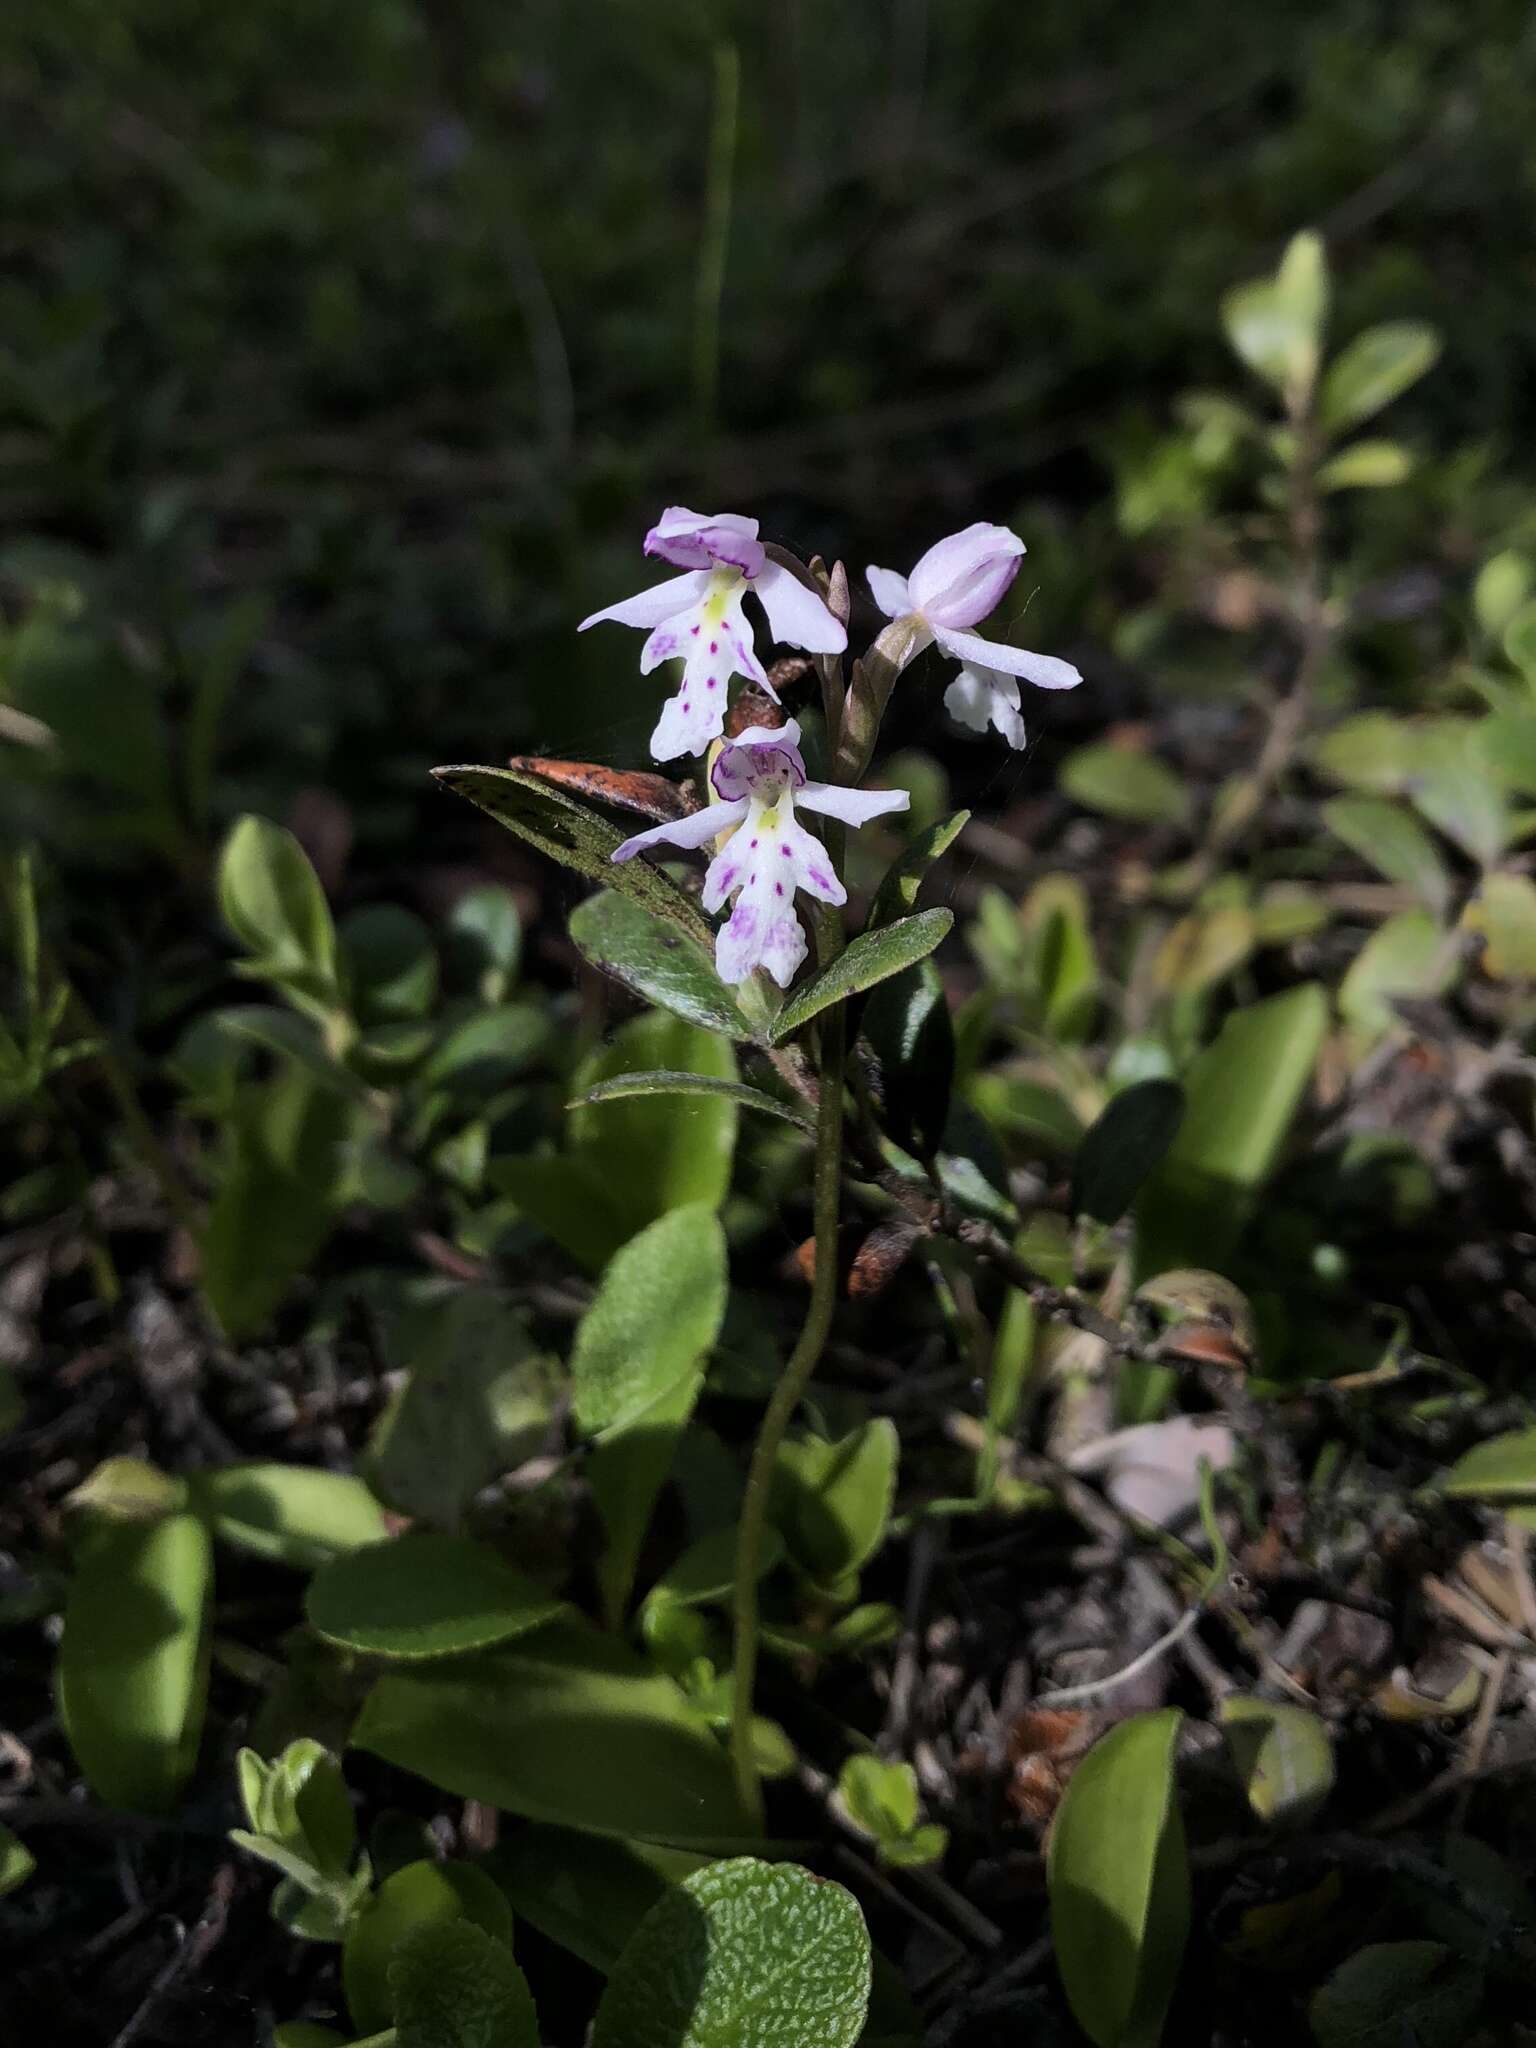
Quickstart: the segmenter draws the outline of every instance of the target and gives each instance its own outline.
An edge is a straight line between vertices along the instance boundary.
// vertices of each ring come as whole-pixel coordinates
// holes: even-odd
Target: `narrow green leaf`
[[[915,909],[922,883],[928,870],[952,845],[971,818],[969,810],[960,810],[920,831],[888,870],[877,890],[866,926],[867,931],[882,928]]]
[[[1319,391],[1319,416],[1329,434],[1363,423],[1407,390],[1432,367],[1440,354],[1440,339],[1433,328],[1422,322],[1408,320],[1381,324],[1356,336],[1329,365]]]
[[[1182,1714],[1171,1708],[1125,1721],[1093,1746],[1070,1780],[1049,1840],[1048,1883],[1052,1931],[1058,1966],[1073,2014],[1097,2048],[1157,2048],[1168,2003],[1178,1976],[1189,1920],[1189,1881],[1183,1826],[1175,1794],[1174,1762]]]
[[[694,902],[654,864],[642,859],[615,866],[610,858],[626,835],[593,810],[527,771],[455,764],[432,771],[446,788],[474,803],[508,829],[556,861],[635,901],[700,944],[709,945],[714,934]]]
[[[569,919],[570,936],[585,958],[648,1001],[696,1024],[745,1042],[755,1039],[755,1032],[716,971],[712,950],[684,935],[674,924],[662,919],[631,898],[607,889],[579,904]]]
[[[1399,1022],[1393,1004],[1397,998],[1423,999],[1442,994],[1455,982],[1460,965],[1455,948],[1443,926],[1428,911],[1405,911],[1388,918],[1373,934],[1353,960],[1340,985],[1338,995],[1340,1012],[1366,1041],[1373,1041]]]
[[[955,1065],[955,1039],[945,988],[931,958],[883,981],[873,992],[862,1016],[861,1033],[880,1064],[880,1092],[884,1127],[900,1146],[921,1158],[931,1158],[942,1142],[950,1105]]]
[[[211,1575],[210,1539],[201,1517],[185,1510],[151,1522],[101,1522],[84,1537],[67,1599],[57,1681],[60,1711],[71,1747],[90,1786],[107,1803],[136,1810],[165,1811],[173,1805],[193,1766],[205,1705],[207,1668],[204,1622]]]
[[[35,1870],[35,1859],[25,1845],[10,1828],[0,1822],[0,1899],[18,1889]]]
[[[572,1108],[641,1096],[668,1095],[726,1098],[741,1106],[781,1119],[808,1133],[814,1133],[814,1119],[809,1110],[767,1094],[749,1084],[700,1075],[659,1070],[617,1076],[594,1086],[566,1106]]]
[[[1069,753],[1057,773],[1061,789],[1083,807],[1105,815],[1135,823],[1177,825],[1187,822],[1191,805],[1189,790],[1181,778],[1157,756],[1102,741]]]
[[[531,1822],[505,1833],[489,1864],[519,1917],[605,1975],[610,1972],[635,1928],[670,1887],[705,1866],[707,1859],[694,1852],[633,1841],[614,1840]]]
[[[604,1616],[610,1628],[622,1626],[641,1550],[655,1502],[670,1473],[678,1440],[690,1419],[703,1384],[704,1370],[701,1363],[661,1391],[649,1404],[606,1432],[596,1444],[587,1470],[591,1495],[605,1531],[606,1543],[596,1569]]]
[[[295,835],[265,819],[248,814],[236,821],[220,854],[218,881],[220,907],[227,923],[265,975],[281,980],[310,1007],[324,1008],[337,997],[337,948],[331,914],[317,877]]]
[[[1368,796],[1347,796],[1333,799],[1323,806],[1323,821],[1349,848],[1388,879],[1412,889],[1429,910],[1442,917],[1448,905],[1452,886],[1450,875],[1434,841],[1408,810],[1393,802]]]
[[[848,1891],[795,1866],[738,1858],[712,1865],[667,1892],[643,1919],[615,1966],[594,2023],[591,2048],[753,2048],[814,2043],[816,2048],[855,2048],[868,2010],[871,1978],[870,1942],[859,1907]]]
[[[311,1626],[326,1639],[360,1654],[410,1660],[455,1656],[496,1644],[541,1626],[562,1611],[562,1605],[486,1546],[464,1538],[431,1532],[413,1532],[351,1552],[322,1569],[309,1586],[305,1611]]]
[[[1465,1453],[1440,1479],[1440,1490],[1451,1497],[1523,1500],[1536,1500],[1536,1427],[1506,1433],[1482,1442]]]
[[[1375,489],[1392,487],[1404,482],[1413,471],[1413,459],[1409,451],[1399,444],[1383,439],[1369,439],[1353,443],[1321,465],[1316,480],[1318,490],[1326,494],[1349,489]]]
[[[538,2020],[527,1982],[506,1946],[464,1919],[424,1924],[401,1941],[390,1969],[396,2020],[395,2048],[541,2048]]]
[[[572,1356],[573,1413],[579,1428],[588,1435],[624,1428],[662,1395],[689,1376],[716,1341],[725,1307],[726,1246],[717,1217],[700,1204],[671,1211],[636,1237],[613,1259],[593,1304],[579,1326]]]
[[[678,1689],[618,1640],[571,1618],[461,1664],[403,1669],[376,1682],[353,1732],[352,1742],[460,1797],[478,1799],[524,1817],[602,1833],[699,1847],[751,1838],[757,1831],[738,1802],[728,1757],[701,1715],[689,1706]]]
[[[1086,1215],[1105,1225],[1116,1224],[1131,1206],[1145,1181],[1163,1160],[1178,1133],[1185,1109],[1185,1091],[1174,1081],[1154,1078],[1134,1084],[1116,1095],[1086,1133],[1073,1166],[1072,1207],[1074,1215]]]
[[[948,933],[954,920],[949,909],[935,908],[898,920],[876,931],[867,931],[852,941],[836,960],[788,1000],[773,1024],[774,1043],[781,1043],[831,1004],[858,993],[911,966],[931,953]]]
[[[218,1539],[262,1558],[309,1570],[387,1535],[387,1527],[378,1502],[359,1478],[316,1468],[267,1461],[228,1466],[191,1478],[195,1501]]]
[[[460,1859],[437,1863],[423,1858],[393,1872],[371,1893],[349,1925],[342,1953],[343,1984],[354,2028],[364,2035],[382,2031],[392,2023],[395,2011],[392,1967],[404,1944],[423,1930],[465,1922],[510,1951],[513,1930],[512,1911],[502,1891],[485,1871]]]

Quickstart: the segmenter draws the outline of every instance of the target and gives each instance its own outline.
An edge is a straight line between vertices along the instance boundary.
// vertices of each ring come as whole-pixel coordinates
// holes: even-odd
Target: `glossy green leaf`
[[[725,1238],[715,1214],[700,1204],[671,1211],[634,1238],[612,1261],[593,1304],[578,1329],[571,1362],[573,1412],[579,1428],[588,1435],[621,1429],[636,1420],[655,1400],[689,1376],[715,1343],[724,1313],[726,1288]]]
[[[554,860],[636,902],[699,944],[712,944],[713,932],[694,902],[654,864],[642,858],[614,866],[611,855],[627,835],[595,811],[526,770],[449,765],[432,771],[442,785],[479,806],[499,823]]]
[[[838,1793],[848,1813],[858,1826],[878,1840],[894,1839],[910,1834],[917,1825],[920,1812],[919,1787],[913,1766],[902,1761],[888,1762],[870,1753],[849,1757],[839,1774]]]
[[[1406,911],[1393,916],[1380,925],[1353,960],[1340,985],[1338,997],[1341,1014],[1369,1042],[1393,1027],[1398,1021],[1393,1005],[1397,998],[1423,999],[1443,994],[1456,980],[1460,968],[1454,941],[1441,924],[1426,911]]]
[[[899,1439],[894,1422],[881,1416],[835,1441],[809,1435],[788,1438],[782,1446],[773,1482],[771,1514],[796,1564],[819,1584],[832,1585],[859,1571],[882,1546],[889,1524],[899,1456]]]
[[[475,1493],[534,1453],[548,1438],[556,1395],[556,1363],[535,1349],[522,1316],[492,1291],[468,1288],[407,1312],[387,1329],[388,1357],[407,1366],[406,1382],[374,1430],[365,1469],[380,1497],[402,1514],[448,1529],[457,1527]]]
[[[317,1468],[269,1462],[254,1462],[224,1467],[193,1476],[194,1499],[218,1539],[262,1558],[309,1570],[365,1545],[380,1541],[388,1532],[378,1501],[359,1478]]]
[[[1234,1694],[1222,1700],[1219,1713],[1230,1755],[1254,1814],[1266,1822],[1299,1825],[1312,1818],[1327,1801],[1335,1781],[1334,1756],[1328,1728],[1318,1715],[1299,1705]]]
[[[612,1969],[634,1929],[669,1888],[703,1867],[708,1859],[694,1852],[639,1842],[609,1839],[533,1822],[509,1831],[491,1858],[491,1867],[518,1915],[545,1936],[606,1975]]]
[[[642,1920],[613,1970],[593,2027],[592,2048],[800,2048],[854,2048],[864,2024],[870,1996],[871,1962],[869,1937],[858,1905],[848,1891],[795,1866],[738,1858],[712,1865],[668,1891]]]
[[[394,1997],[396,2028],[394,2048],[540,2048],[540,2031],[531,1992],[508,1947],[465,1919],[423,1924],[399,1942],[389,1974]]]
[[[700,1075],[657,1070],[616,1076],[589,1089],[567,1107],[578,1107],[637,1097],[668,1095],[724,1099],[787,1122],[809,1134],[814,1132],[814,1118],[806,1106],[774,1097],[748,1084]]]
[[[512,1909],[494,1880],[477,1866],[456,1859],[441,1863],[420,1859],[391,1874],[373,1891],[350,1924],[342,1952],[343,1985],[354,2028],[363,2035],[388,2028],[394,2018],[395,2000],[391,1982],[392,1966],[401,1947],[421,1930],[466,1921],[509,1951],[513,1934]]]
[[[1112,1226],[1129,1210],[1145,1181],[1162,1161],[1176,1137],[1185,1112],[1185,1092],[1175,1081],[1156,1078],[1136,1083],[1116,1094],[1082,1139],[1073,1167],[1072,1208],[1075,1215],[1086,1215],[1103,1224]]]
[[[1417,2048],[1457,2048],[1468,2039],[1469,2024],[1480,2000],[1481,1973],[1438,1941],[1410,1940],[1367,1945],[1348,1958],[1316,1992],[1307,2013],[1316,2048],[1400,2048],[1408,2040]]]
[[[1174,1766],[1182,1714],[1171,1708],[1125,1721],[1096,1743],[1071,1777],[1051,1834],[1048,1856],[1048,1893],[1056,1960],[1073,2014],[1096,2048],[1158,2048],[1164,2015],[1178,1976],[1189,1920],[1189,1879],[1183,1826],[1176,1796]]]
[[[184,1510],[151,1522],[98,1522],[83,1538],[66,1605],[57,1681],[59,1708],[72,1750],[91,1788],[110,1805],[151,1812],[169,1810],[192,1771],[205,1705],[207,1666],[204,1626],[211,1576],[209,1532],[199,1515]]]
[[[955,1040],[944,984],[932,960],[926,960],[881,983],[873,991],[862,1015],[861,1033],[880,1065],[880,1097],[884,1129],[905,1149],[921,1158],[932,1158],[942,1140],[949,1112],[955,1065]]]
[[[1355,337],[1331,363],[1320,385],[1318,405],[1321,423],[1331,434],[1362,423],[1404,393],[1433,366],[1440,352],[1440,340],[1434,329],[1422,322],[1407,320],[1374,326]]]
[[[1323,806],[1323,822],[1357,855],[1390,880],[1408,887],[1431,912],[1443,917],[1449,902],[1452,886],[1450,874],[1433,840],[1414,816],[1401,805],[1368,795],[1337,797]]]
[[[1239,1236],[1255,1196],[1273,1171],[1310,1082],[1328,1026],[1328,1003],[1321,986],[1309,982],[1230,1015],[1214,1043],[1198,1057],[1185,1077],[1186,1110],[1180,1129],[1163,1163],[1143,1191],[1138,1207],[1137,1270],[1141,1278],[1178,1266],[1220,1266]]]
[[[856,937],[835,961],[789,998],[773,1022],[774,1043],[781,1043],[826,1008],[918,963],[939,945],[954,923],[951,911],[937,908],[917,913]]]
[[[319,1572],[308,1589],[305,1612],[312,1628],[327,1639],[360,1654],[407,1660],[455,1656],[496,1644],[539,1627],[561,1611],[561,1605],[486,1546],[465,1538],[432,1532],[411,1532],[339,1558]]]
[[[716,970],[712,949],[685,936],[678,928],[629,897],[607,889],[587,899],[570,915],[569,935],[587,960],[646,1000],[693,1023],[745,1042],[757,1035]]]
[[[1157,756],[1104,742],[1074,750],[1062,763],[1057,777],[1062,790],[1083,807],[1107,816],[1136,823],[1178,826],[1186,822],[1190,811],[1190,794],[1183,780]]]
[[[25,1845],[10,1828],[0,1822],[0,1899],[21,1887],[36,1868],[35,1859]]]
[[[865,929],[872,930],[888,925],[915,909],[922,884],[929,869],[953,844],[972,816],[968,810],[960,810],[919,831],[883,877],[872,904]]]
[[[474,1798],[526,1817],[603,1834],[701,1846],[746,1839],[757,1833],[738,1801],[728,1757],[705,1722],[676,1688],[615,1638],[571,1618],[458,1666],[435,1666],[392,1673],[375,1684],[352,1735],[352,1742],[460,1797]]]
[[[1536,1500],[1536,1428],[1527,1428],[1490,1438],[1467,1451],[1440,1479],[1440,1490],[1452,1497],[1522,1500]]]
[[[1318,491],[1331,494],[1343,490],[1389,488],[1404,482],[1413,471],[1413,459],[1408,450],[1396,443],[1382,439],[1369,439],[1354,443],[1321,465],[1316,480]]]

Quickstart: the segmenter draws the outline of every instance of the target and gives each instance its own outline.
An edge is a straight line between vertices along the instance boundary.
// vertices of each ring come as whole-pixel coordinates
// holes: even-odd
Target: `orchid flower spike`
[[[846,632],[818,595],[785,568],[769,560],[758,536],[758,521],[733,514],[703,515],[671,506],[646,536],[645,550],[688,572],[592,614],[580,623],[580,632],[605,619],[649,630],[639,667],[646,675],[668,658],[681,657],[685,664],[679,691],[665,704],[649,745],[659,762],[684,754],[700,755],[722,734],[730,679],[739,673],[778,699],[754,650],[742,602],[749,591],[760,600],[776,640],[812,653],[840,653],[846,646]]]
[[[722,981],[735,985],[761,966],[785,989],[807,953],[807,942],[794,907],[797,889],[833,906],[846,902],[846,890],[832,869],[826,847],[795,820],[795,804],[857,828],[878,815],[907,809],[908,792],[854,790],[808,780],[799,746],[800,728],[793,718],[780,728],[751,727],[722,748],[710,772],[716,800],[688,818],[655,826],[624,841],[611,856],[616,864],[660,843],[695,849],[729,831],[730,837],[712,861],[705,876],[702,904],[713,915],[734,895],[733,913],[717,934],[716,963]]]
[[[1078,670],[1066,661],[987,640],[969,630],[993,611],[1013,582],[1026,549],[1021,539],[1006,527],[979,522],[934,544],[919,560],[908,578],[872,565],[865,573],[878,606],[893,620],[911,621],[915,630],[903,658],[907,662],[933,642],[961,663],[960,673],[945,692],[945,706],[958,721],[981,733],[993,724],[1014,749],[1025,745],[1018,677],[1046,689],[1074,688],[1082,679]]]

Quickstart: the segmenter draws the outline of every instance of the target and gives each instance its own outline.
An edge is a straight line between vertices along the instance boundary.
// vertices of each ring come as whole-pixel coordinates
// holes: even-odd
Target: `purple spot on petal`
[[[697,636],[700,632],[700,624],[694,624],[691,628],[691,632],[693,636]]]
[[[781,898],[785,892],[783,883],[775,883],[776,894]]]
[[[750,843],[751,849],[756,849],[758,845],[758,839],[754,837]]]
[[[792,857],[792,850],[790,845],[786,843],[781,846],[781,854],[786,858]]]
[[[706,688],[711,691],[715,690],[717,686],[717,680],[714,676],[707,678]]]
[[[710,652],[713,654],[718,652],[718,642],[712,640],[710,643]]]

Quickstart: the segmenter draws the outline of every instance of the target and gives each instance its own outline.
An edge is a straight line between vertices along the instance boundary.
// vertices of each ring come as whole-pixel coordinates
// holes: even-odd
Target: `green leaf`
[[[1445,717],[1422,723],[1408,789],[1416,809],[1483,866],[1494,864],[1507,845],[1514,830],[1500,768],[1485,754],[1479,721]]]
[[[1444,927],[1426,911],[1405,911],[1388,918],[1372,935],[1350,965],[1337,994],[1341,1013],[1368,1042],[1399,1023],[1392,1004],[1396,998],[1429,998],[1446,992],[1460,970],[1455,947]]]
[[[1413,471],[1413,456],[1400,444],[1381,439],[1369,439],[1354,443],[1320,466],[1316,480],[1318,490],[1325,494],[1351,489],[1376,489],[1393,487],[1405,481]]]
[[[432,1011],[438,991],[438,962],[431,934],[423,919],[394,904],[376,904],[351,914],[341,927],[340,942],[354,1014],[366,1024],[422,1018]]]
[[[509,830],[561,864],[629,898],[702,945],[712,944],[713,932],[693,901],[657,867],[644,859],[613,865],[611,855],[627,836],[594,811],[527,771],[471,766],[450,766],[434,769],[434,776],[447,788],[479,806]]]
[[[1533,578],[1532,566],[1525,556],[1507,549],[1491,557],[1480,570],[1473,586],[1472,605],[1477,625],[1491,640],[1500,641],[1507,629],[1530,597]]]
[[[627,1607],[642,1546],[658,1494],[670,1474],[678,1440],[690,1420],[705,1378],[702,1362],[687,1375],[673,1383],[642,1410],[605,1434],[594,1448],[588,1475],[592,1498],[604,1528],[607,1543],[596,1568],[604,1615],[609,1627],[620,1627]]]
[[[466,1862],[418,1860],[392,1873],[374,1890],[350,1924],[342,1951],[343,1983],[354,2029],[363,2035],[381,2031],[391,2024],[396,2006],[391,1986],[392,1966],[401,1947],[421,1931],[466,1922],[509,1951],[513,1932],[512,1911],[504,1895],[488,1873]]]
[[[407,1660],[454,1656],[499,1643],[537,1628],[562,1611],[562,1605],[484,1545],[464,1538],[431,1532],[413,1532],[357,1550],[320,1570],[307,1591],[306,1614],[311,1626],[326,1639],[360,1654]]]
[[[640,1921],[670,1887],[703,1867],[707,1860],[696,1853],[639,1842],[607,1839],[533,1822],[508,1832],[492,1856],[491,1866],[520,1918],[606,1976]]]
[[[1465,2041],[1481,1998],[1481,1973],[1437,1941],[1413,1940],[1368,1945],[1349,1957],[1315,1994],[1307,2014],[1317,2048],[1400,2048],[1409,2040],[1418,2048],[1456,2048]]]
[[[1398,804],[1364,795],[1335,798],[1323,806],[1323,822],[1356,854],[1390,880],[1406,886],[1437,916],[1444,916],[1451,896],[1451,877],[1433,840],[1410,812]]]
[[[772,1486],[771,1514],[795,1562],[818,1584],[832,1586],[858,1572],[878,1550],[886,1537],[894,1494],[900,1443],[894,1422],[880,1416],[836,1441],[810,1435],[786,1439],[781,1448]]]
[[[506,1946],[463,1919],[421,1926],[400,1943],[389,1975],[394,1994],[396,2027],[395,2048],[541,2048],[537,2014],[525,1979]]]
[[[525,1817],[594,1832],[699,1846],[750,1838],[757,1831],[737,1799],[729,1760],[702,1717],[688,1706],[678,1688],[614,1638],[570,1618],[462,1665],[426,1667],[389,1674],[374,1686],[353,1733],[352,1742],[460,1797],[477,1799]]]
[[[845,1808],[858,1826],[879,1841],[894,1840],[910,1834],[917,1826],[920,1809],[918,1781],[913,1766],[904,1762],[887,1762],[874,1755],[862,1754],[849,1757],[839,1773],[838,1791]]]
[[[1299,1825],[1309,1820],[1324,1806],[1335,1784],[1335,1763],[1328,1729],[1319,1716],[1300,1706],[1233,1694],[1221,1701],[1220,1714],[1228,1749],[1254,1813],[1263,1821]]]
[[[658,1219],[615,1256],[595,1300],[579,1327],[571,1361],[573,1413],[578,1426],[587,1436],[621,1429],[638,1419],[653,1402],[689,1376],[714,1345],[724,1313],[726,1293],[726,1246],[718,1218],[702,1205],[688,1205]]]
[[[1077,749],[1063,760],[1057,775],[1062,790],[1086,809],[1130,822],[1176,826],[1186,823],[1192,806],[1188,789],[1182,779],[1157,756],[1104,742]]]
[[[718,1602],[729,1597],[735,1585],[737,1530],[735,1523],[709,1531],[688,1548],[656,1582],[647,1596],[647,1606],[665,1603],[687,1607]],[[765,1531],[759,1564],[760,1576],[766,1577],[784,1557],[784,1546],[777,1532],[769,1527]]]
[[[304,851],[293,834],[267,820],[249,814],[236,821],[221,851],[218,874],[219,903],[225,920],[251,956],[251,969],[282,984],[308,1007],[324,1011],[338,1000],[336,938],[325,895]]]
[[[1467,1451],[1440,1479],[1440,1491],[1453,1498],[1536,1500],[1536,1428],[1527,1428],[1490,1438]]]
[[[1485,876],[1476,894],[1463,911],[1461,924],[1485,940],[1479,963],[1485,972],[1503,981],[1522,982],[1536,981],[1536,884],[1528,875],[1497,871]]]
[[[1161,993],[1185,999],[1203,995],[1229,978],[1251,958],[1257,939],[1254,915],[1246,903],[1220,902],[1192,910],[1174,923],[1151,959],[1152,985]]]
[[[210,1542],[200,1516],[185,1510],[148,1523],[98,1522],[84,1537],[66,1605],[57,1681],[59,1707],[71,1748],[92,1790],[109,1805],[154,1812],[171,1809],[191,1773],[203,1718],[207,1672],[204,1624],[211,1574]]]
[[[574,910],[568,923],[571,938],[586,959],[648,1001],[689,1021],[737,1040],[752,1041],[757,1035],[716,971],[712,949],[689,938],[631,898],[607,889],[587,899]]]
[[[935,908],[903,918],[881,928],[861,934],[826,968],[793,995],[781,1009],[773,1025],[773,1041],[780,1044],[826,1008],[916,964],[934,950],[950,930],[954,919],[949,909]]]
[[[922,883],[928,870],[952,845],[971,818],[969,810],[960,810],[918,832],[883,877],[875,896],[866,925],[867,931],[882,928],[915,909]]]
[[[1328,1026],[1328,1002],[1320,985],[1307,983],[1230,1015],[1215,1042],[1196,1059],[1185,1078],[1186,1110],[1180,1129],[1161,1167],[1143,1191],[1138,1207],[1137,1269],[1140,1279],[1180,1266],[1220,1267],[1242,1230],[1254,1200],[1276,1166],[1289,1129],[1306,1093]]]
[[[881,983],[872,994],[862,1016],[861,1033],[880,1063],[880,1091],[883,1125],[896,1142],[920,1158],[930,1159],[941,1144],[949,1111],[955,1066],[955,1039],[944,984],[932,960],[926,960]]]
[[[1421,743],[1419,726],[1384,712],[1366,712],[1341,721],[1310,746],[1311,759],[1320,772],[1345,787],[1378,794],[1404,793],[1417,764]]]
[[[1475,748],[1501,786],[1527,796],[1536,796],[1536,711],[1514,708],[1495,713],[1476,722],[1473,736]],[[1536,621],[1536,606],[1532,606],[1533,621]]]
[[[255,1462],[225,1467],[191,1477],[194,1500],[217,1538],[259,1557],[309,1571],[387,1535],[387,1527],[377,1500],[359,1478],[312,1467]]]
[[[1083,1138],[1073,1167],[1072,1212],[1112,1226],[1128,1211],[1147,1178],[1158,1167],[1174,1141],[1185,1113],[1185,1092],[1175,1081],[1154,1078],[1134,1084],[1114,1096]]]
[[[1235,352],[1276,390],[1293,398],[1308,391],[1316,376],[1328,303],[1328,278],[1324,245],[1316,233],[1307,231],[1294,236],[1274,277],[1244,284],[1227,293],[1221,304],[1221,318]]]
[[[767,1094],[749,1084],[693,1074],[658,1070],[616,1076],[591,1088],[567,1106],[573,1108],[643,1096],[671,1095],[729,1099],[741,1106],[778,1118],[809,1134],[814,1134],[814,1118],[806,1108]]]
[[[594,2023],[591,2048],[801,2048],[853,2048],[863,2026],[870,1998],[871,1962],[869,1938],[859,1907],[848,1891],[792,1865],[738,1858],[712,1865],[669,1891],[647,1914],[615,1966]]]
[[[533,1454],[548,1439],[555,1398],[555,1363],[534,1348],[523,1317],[491,1290],[467,1288],[407,1311],[385,1330],[387,1356],[408,1366],[406,1382],[376,1427],[367,1452],[365,1471],[378,1496],[403,1515],[453,1530],[476,1493]]]
[[[1364,422],[1405,392],[1433,366],[1440,352],[1440,340],[1434,329],[1422,322],[1407,320],[1387,323],[1366,330],[1349,343],[1328,367],[1319,391],[1319,416],[1324,429],[1331,434]]]
[[[1174,1763],[1182,1714],[1171,1708],[1125,1721],[1094,1745],[1071,1777],[1050,1838],[1047,1887],[1057,1963],[1073,2014],[1097,2048],[1158,2048],[1164,2015],[1177,1979],[1189,1922],[1189,1880],[1183,1826],[1175,1794]]]
[[[5,1897],[20,1887],[36,1868],[35,1859],[23,1843],[8,1826],[0,1822],[0,1898]]]

